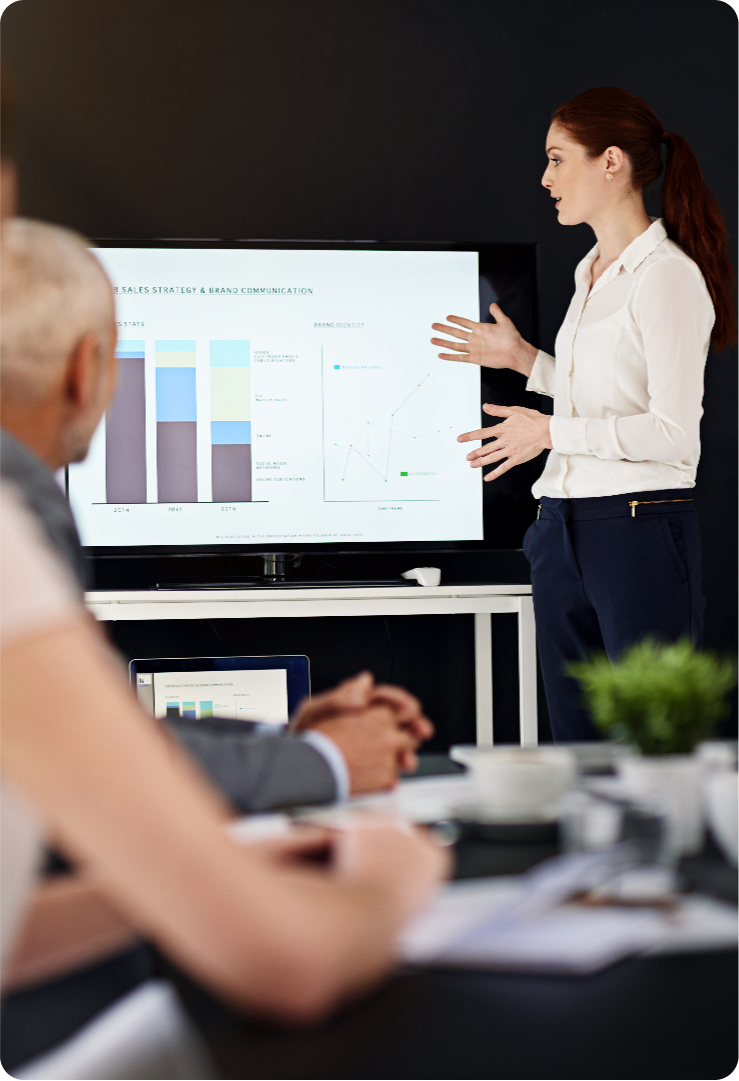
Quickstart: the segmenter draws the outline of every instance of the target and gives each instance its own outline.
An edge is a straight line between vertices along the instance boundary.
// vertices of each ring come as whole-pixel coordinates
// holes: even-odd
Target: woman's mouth
[[[561,197],[556,197],[555,200],[555,206],[558,210],[559,209],[559,205],[561,201]]]

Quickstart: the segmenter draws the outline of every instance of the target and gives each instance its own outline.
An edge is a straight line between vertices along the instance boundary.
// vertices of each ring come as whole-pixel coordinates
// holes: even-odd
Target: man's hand
[[[350,775],[352,796],[394,788],[400,771],[413,771],[417,765],[416,749],[419,743],[410,731],[399,723],[393,710],[383,705],[371,707],[361,712],[325,720],[312,727],[333,740],[343,755]]]
[[[350,775],[352,795],[391,788],[396,784],[399,772],[412,772],[417,766],[417,747],[433,735],[433,725],[423,714],[419,701],[402,688],[386,685],[376,685],[371,673],[363,673],[336,688],[303,702],[291,721],[291,731],[316,729],[332,739],[344,755]]]
[[[458,442],[490,439],[494,441],[473,451],[466,456],[473,469],[503,461],[500,465],[485,476],[484,481],[494,480],[513,467],[536,457],[545,449],[552,449],[550,430],[550,417],[537,411],[522,407],[507,407],[485,404],[482,409],[490,415],[506,418],[503,423],[460,435]]]
[[[431,338],[432,345],[455,351],[439,354],[440,359],[470,363],[493,368],[511,368],[529,377],[538,351],[523,339],[512,321],[505,315],[496,303],[489,306],[496,323],[483,323],[452,315],[446,318],[456,326],[433,323],[431,329],[455,337],[457,341],[438,338]]]

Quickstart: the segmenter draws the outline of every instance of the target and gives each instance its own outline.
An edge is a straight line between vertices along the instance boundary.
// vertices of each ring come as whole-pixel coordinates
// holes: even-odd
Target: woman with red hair
[[[590,224],[598,242],[575,270],[575,292],[551,357],[525,341],[496,304],[490,307],[496,323],[479,323],[456,316],[432,328],[457,340],[432,339],[433,344],[453,350],[440,358],[518,371],[528,377],[527,389],[554,397],[554,416],[519,407],[483,406],[502,423],[459,436],[461,441],[493,439],[467,456],[473,468],[494,465],[484,481],[492,481],[514,466],[551,450],[544,471],[532,489],[539,502],[537,518],[523,539],[531,567],[538,645],[555,741],[599,738],[580,704],[576,683],[566,675],[567,663],[604,649],[612,659],[647,634],[667,641],[687,636],[701,646],[704,602],[700,581],[700,539],[693,498],[700,444],[704,369],[709,346],[719,351],[737,339],[728,235],[719,209],[702,176],[695,154],[682,136],[666,131],[647,103],[621,88],[603,87],[580,94],[555,111],[546,141],[548,164],[541,183],[550,193],[562,225]],[[642,192],[660,178],[663,146],[667,155],[661,189],[662,219],[648,218]]]

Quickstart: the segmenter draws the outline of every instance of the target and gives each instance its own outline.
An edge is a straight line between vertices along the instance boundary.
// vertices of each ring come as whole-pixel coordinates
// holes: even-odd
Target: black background
[[[562,228],[540,183],[548,118],[555,107],[590,86],[619,85],[647,99],[665,126],[689,139],[735,235],[736,151],[736,16],[721,0],[559,0],[144,0],[21,0],[2,15],[2,47],[16,82],[21,213],[73,226],[90,236],[485,241],[539,244],[540,346],[549,351],[570,298],[575,264],[594,242],[588,226]],[[212,652],[219,631],[230,652],[305,651],[311,658],[316,689],[366,663],[384,678],[395,650],[393,676],[421,694],[439,727],[438,746],[473,737],[472,617],[415,619],[221,622],[217,625],[118,625],[117,636],[129,653]],[[736,645],[736,352],[731,350],[708,360],[697,499],[703,531],[707,645],[729,652]],[[497,736],[515,733],[515,701],[509,617],[495,618]]]

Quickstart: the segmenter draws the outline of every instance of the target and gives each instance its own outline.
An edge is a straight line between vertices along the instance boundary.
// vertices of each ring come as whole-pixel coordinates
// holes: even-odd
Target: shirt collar
[[[622,267],[629,273],[633,273],[638,267],[668,237],[661,218],[651,218],[652,224],[629,244],[598,280],[594,288],[596,292],[618,275]],[[578,269],[578,278],[586,287],[590,285],[592,266],[599,253],[599,248],[597,244],[582,261]]]
[[[628,273],[633,273],[644,260],[668,237],[661,218],[652,219],[652,223],[648,229],[637,237],[622,253],[618,261]]]

